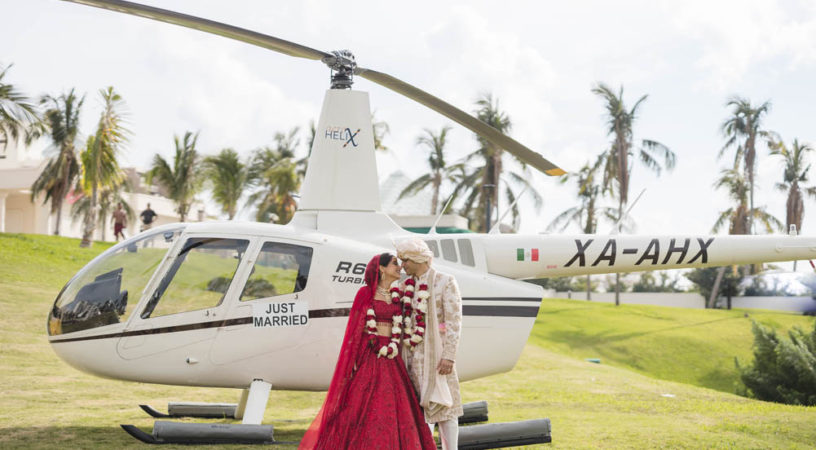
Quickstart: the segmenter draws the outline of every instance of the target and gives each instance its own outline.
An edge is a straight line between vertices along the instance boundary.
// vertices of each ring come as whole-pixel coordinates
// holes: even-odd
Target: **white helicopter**
[[[374,254],[393,250],[394,241],[420,235],[436,254],[435,265],[456,276],[463,296],[463,332],[456,363],[462,381],[509,371],[515,366],[534,323],[544,289],[521,279],[810,259],[816,254],[816,239],[797,236],[690,236],[584,235],[563,236],[507,234],[419,235],[406,231],[381,212],[368,94],[351,89],[354,75],[373,81],[439,112],[547,174],[557,177],[565,172],[535,152],[457,108],[390,75],[357,66],[351,52],[327,53],[255,32],[162,9],[116,0],[67,0],[210,32],[296,57],[322,61],[332,69],[332,84],[325,97],[296,215],[288,225],[224,222],[167,225],[138,235],[107,250],[85,266],[60,290],[48,318],[49,342],[59,357],[80,370],[107,378],[151,383],[244,389],[241,400],[229,413],[248,427],[260,426],[270,389],[325,391],[332,375],[352,299],[362,283],[366,263]],[[208,438],[212,441],[250,442],[250,427]],[[151,437],[132,427],[127,431],[148,443],[172,442],[157,435],[158,421]],[[188,429],[179,441],[191,442]],[[270,431],[260,442],[272,442]],[[163,414],[142,406],[155,417]]]

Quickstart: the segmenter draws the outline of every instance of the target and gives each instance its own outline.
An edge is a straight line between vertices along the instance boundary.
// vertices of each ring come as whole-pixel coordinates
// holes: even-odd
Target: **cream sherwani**
[[[427,328],[423,342],[405,352],[409,375],[417,391],[424,408],[426,421],[430,423],[436,423],[457,418],[463,414],[458,377],[455,365],[452,372],[446,376],[437,376],[435,380],[445,379],[450,395],[451,405],[447,407],[428,408],[426,399],[429,395],[427,391],[429,374],[438,374],[436,367],[440,359],[447,359],[455,362],[460,338],[462,318],[462,302],[458,286],[454,277],[431,268],[417,279],[417,290],[420,284],[427,284],[430,296],[427,308],[426,322]],[[412,299],[412,308],[417,309],[417,296]],[[438,331],[433,334],[431,327],[435,325]],[[442,346],[437,346],[433,339],[438,339]],[[435,357],[436,361],[430,361]]]

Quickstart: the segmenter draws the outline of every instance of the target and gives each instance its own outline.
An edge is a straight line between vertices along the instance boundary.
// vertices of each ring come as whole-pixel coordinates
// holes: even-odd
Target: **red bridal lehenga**
[[[401,304],[374,300],[379,272],[379,254],[368,263],[365,276],[366,285],[359,289],[353,304],[336,368],[324,404],[300,443],[299,449],[436,449],[436,445],[419,404],[401,355],[391,358],[376,355],[380,347],[389,344],[391,337],[368,334],[365,329],[366,311],[373,309],[378,322],[392,323],[392,316],[401,314]],[[377,340],[375,346],[370,342],[372,338]]]

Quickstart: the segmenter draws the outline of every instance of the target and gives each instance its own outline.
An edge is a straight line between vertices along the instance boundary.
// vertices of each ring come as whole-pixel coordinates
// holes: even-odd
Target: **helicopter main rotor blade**
[[[199,30],[244,42],[291,56],[322,61],[331,66],[330,61],[337,56],[278,38],[222,23],[163,9],[120,0],[63,0],[71,2],[138,16]],[[489,142],[511,153],[527,164],[551,176],[564,175],[566,172],[539,154],[473,116],[438,98],[390,75],[370,69],[355,67],[354,73],[411,99],[447,117],[472,131]]]
[[[331,57],[331,54],[288,41],[230,25],[155,7],[119,0],[63,0],[71,2],[133,15],[194,29],[237,40],[291,56],[315,60],[320,60],[326,57]]]
[[[493,144],[509,152],[528,164],[548,175],[554,176],[565,175],[565,171],[548,160],[538,153],[532,150],[510,137],[502,133],[486,123],[450,104],[416,87],[387,74],[369,69],[359,67],[355,69],[355,74],[381,85],[418,102],[467,128]]]

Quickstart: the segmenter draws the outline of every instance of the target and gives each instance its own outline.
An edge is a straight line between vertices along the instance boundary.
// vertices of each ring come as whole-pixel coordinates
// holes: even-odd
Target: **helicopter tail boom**
[[[584,235],[562,236],[538,235],[484,235],[480,240],[485,252],[488,273],[515,279],[544,278],[592,274],[703,267],[801,260],[816,257],[816,238],[797,236],[668,236]]]

